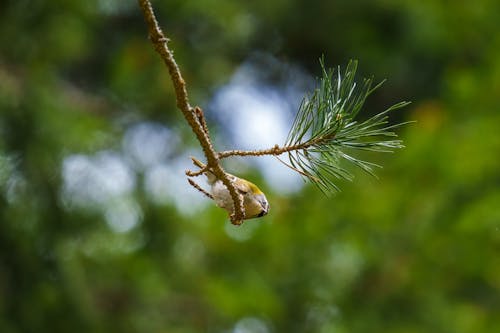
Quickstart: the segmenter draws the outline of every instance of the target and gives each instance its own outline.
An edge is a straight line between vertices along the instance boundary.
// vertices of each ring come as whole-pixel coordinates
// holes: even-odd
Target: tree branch
[[[372,88],[372,79],[364,79],[359,86],[354,80],[358,61],[349,61],[343,76],[339,66],[334,77],[334,70],[325,68],[323,59],[319,59],[323,75],[313,93],[304,97],[286,142],[283,146],[276,145],[268,149],[248,151],[242,150],[215,151],[211,142],[208,129],[202,109],[198,107],[192,107],[189,102],[185,82],[170,50],[167,44],[168,40],[160,29],[149,0],[138,0],[144,13],[153,45],[167,66],[175,89],[177,104],[198,139],[208,162],[196,172],[186,171],[187,176],[198,176],[208,170],[227,187],[233,202],[233,209],[230,215],[232,224],[241,224],[245,217],[242,198],[220,164],[220,160],[232,156],[255,156],[272,155],[276,157],[288,152],[290,164],[281,162],[310,180],[326,193],[338,190],[334,179],[353,179],[353,174],[341,165],[340,160],[352,164],[374,176],[373,168],[378,165],[350,155],[352,151],[364,150],[378,152],[390,152],[403,146],[401,140],[393,139],[396,135],[392,130],[406,123],[388,125],[388,113],[405,106],[409,102],[400,102],[377,114],[363,121],[353,120],[364,105],[366,99],[381,83]],[[200,189],[191,182],[195,188]]]
[[[190,105],[186,88],[186,84],[182,76],[179,68],[167,43],[168,41],[161,29],[156,18],[150,0],[138,0],[139,4],[142,8],[143,14],[148,26],[149,35],[156,51],[157,51],[167,67],[175,89],[177,105],[195,134],[202,148],[207,159],[207,166],[216,177],[221,180],[228,190],[233,201],[234,212],[230,217],[232,223],[237,225],[241,224],[245,216],[242,199],[220,164],[218,155],[215,151],[212,145],[201,108],[197,107],[194,108]]]
[[[273,148],[258,150],[249,151],[243,150],[231,150],[220,152],[218,154],[218,158],[221,159],[226,158],[232,156],[260,156],[269,155],[278,156],[284,153],[299,150],[304,150],[316,145],[320,145],[334,138],[334,136],[330,135],[326,135],[298,144],[289,146],[285,146],[281,147],[276,144]]]
[[[211,194],[206,191],[199,185],[195,182],[192,179],[188,178],[188,183],[203,194],[209,198],[213,200],[214,200],[214,198]]]

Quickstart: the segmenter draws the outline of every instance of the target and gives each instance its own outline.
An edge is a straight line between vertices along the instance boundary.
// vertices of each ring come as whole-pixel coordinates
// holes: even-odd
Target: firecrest
[[[265,195],[256,185],[244,179],[228,174],[229,178],[234,185],[236,189],[242,197],[243,201],[243,205],[245,212],[245,219],[249,219],[261,217],[265,215],[269,212],[269,204]],[[212,172],[208,171],[204,173],[207,178],[207,182],[211,187],[211,194],[217,206],[223,208],[231,214],[233,213],[233,201],[228,190],[221,180],[216,177]],[[192,156],[193,163],[200,168],[204,168],[206,165]]]

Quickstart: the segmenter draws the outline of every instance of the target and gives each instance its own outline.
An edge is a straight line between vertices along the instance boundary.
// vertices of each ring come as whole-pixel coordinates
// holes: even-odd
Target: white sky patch
[[[178,136],[166,127],[158,123],[148,122],[142,122],[133,126],[126,131],[123,140],[123,148],[126,155],[129,158],[137,170],[142,170],[165,161],[168,156],[179,146],[180,140]]]
[[[287,86],[280,88],[268,84],[259,78],[259,69],[246,62],[237,70],[229,83],[218,90],[211,103],[211,108],[215,111],[228,130],[230,137],[230,142],[225,145],[232,149],[241,149],[250,150],[271,148],[276,144],[283,145],[289,132],[298,103],[303,94],[296,82],[292,82]],[[276,191],[287,193],[299,190],[303,184],[301,177],[295,172],[282,164],[273,157],[265,157],[253,158],[249,157],[248,160],[256,163],[269,185]],[[288,156],[282,154],[281,158],[286,161]],[[305,81],[305,77],[300,78]]]
[[[180,213],[190,217],[195,215],[211,201],[206,198],[187,183],[185,169],[194,169],[189,156],[194,154],[189,152],[180,156],[172,157],[173,151],[177,149],[180,143],[179,137],[168,128],[156,123],[141,123],[131,127],[126,133],[123,142],[123,153],[111,151],[102,151],[92,155],[76,154],[67,156],[63,161],[62,171],[63,185],[61,193],[61,200],[70,208],[94,209],[101,212],[108,226],[116,233],[125,233],[135,228],[142,220],[143,216],[142,209],[134,198],[134,192],[136,184],[136,171],[144,172],[144,189],[150,199],[158,205],[167,204],[174,204]],[[204,177],[200,177],[195,180],[207,188]]]
[[[266,333],[271,332],[266,322],[256,317],[246,317],[239,320],[234,326],[233,333]]]
[[[142,219],[142,211],[140,207],[137,202],[129,198],[122,198],[110,204],[105,207],[105,215],[106,221],[108,225],[114,232],[119,233],[125,233],[131,230],[137,226]]]
[[[169,202],[174,204],[181,214],[187,216],[194,216],[211,201],[189,185],[186,178],[185,169],[197,170],[191,163],[190,154],[185,154],[170,160],[167,164],[158,164],[148,169],[145,174],[145,189],[152,200],[158,204]],[[204,176],[195,179],[200,185],[208,190]]]
[[[102,151],[92,156],[80,154],[70,155],[63,160],[62,174],[63,182],[62,201],[71,207],[94,208],[102,213],[109,228],[116,233],[125,233],[136,227],[142,221],[142,210],[132,196],[136,184],[135,179],[135,174],[121,154],[110,151]]]
[[[244,149],[257,149],[266,148],[275,144],[284,142],[288,133],[288,127],[291,121],[288,116],[289,111],[287,105],[279,94],[270,87],[262,89],[251,83],[245,82],[240,82],[233,80],[230,84],[222,88],[218,91],[214,100],[216,109],[225,120],[230,125],[229,130],[239,146]]]
[[[135,186],[135,175],[121,155],[110,151],[102,151],[94,156],[90,156],[78,154],[68,156],[63,161],[62,173],[63,181],[63,199],[67,204],[85,207],[102,205],[117,197],[129,195],[133,190]]]

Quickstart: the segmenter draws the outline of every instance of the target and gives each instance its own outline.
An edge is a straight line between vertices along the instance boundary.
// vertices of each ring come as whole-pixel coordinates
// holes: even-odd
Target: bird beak
[[[261,217],[267,214],[269,212],[266,210],[262,210],[257,216],[257,217]]]
[[[267,214],[269,210],[269,204],[266,198],[262,195],[260,199],[259,197],[259,202],[262,208],[262,210],[258,215],[258,217],[261,217]]]

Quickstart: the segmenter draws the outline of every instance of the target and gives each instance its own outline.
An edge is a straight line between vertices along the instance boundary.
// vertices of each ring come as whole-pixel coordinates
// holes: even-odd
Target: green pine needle
[[[350,61],[342,76],[339,67],[336,72],[332,69],[326,70],[324,64],[324,60],[320,59],[322,71],[322,77],[313,93],[305,96],[302,102],[287,139],[286,146],[296,146],[300,148],[289,151],[290,164],[327,194],[340,190],[334,182],[338,179],[353,180],[353,174],[341,165],[341,161],[347,161],[375,177],[374,168],[379,168],[379,165],[354,157],[349,152],[357,151],[391,152],[396,149],[404,147],[401,140],[395,139],[397,135],[392,131],[408,122],[391,125],[388,122],[388,113],[406,106],[410,102],[400,102],[366,120],[360,122],[355,119],[370,94],[382,85],[383,81],[373,87],[373,79],[363,79],[360,85],[354,81],[357,68],[357,61]]]

